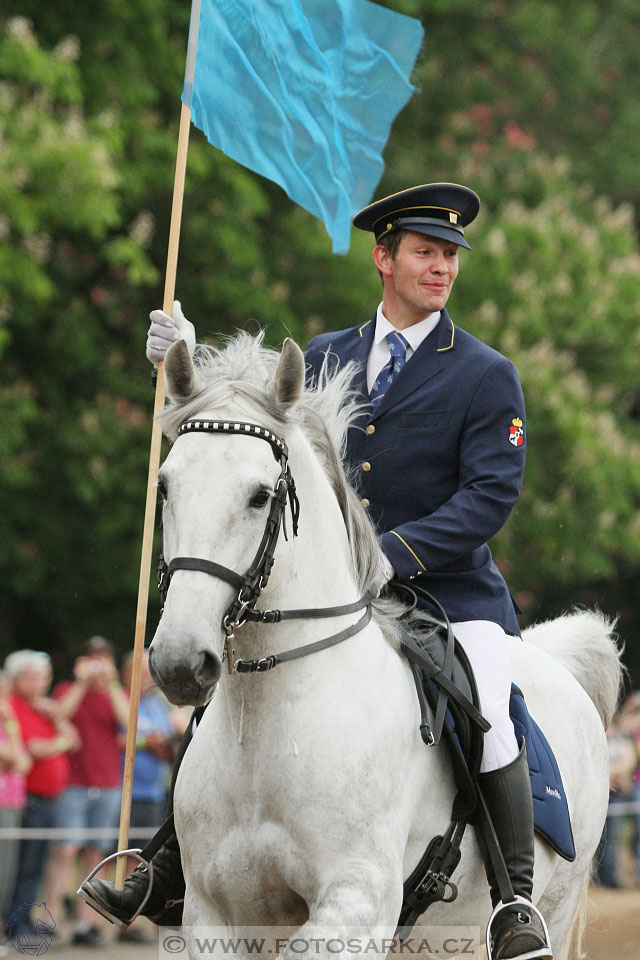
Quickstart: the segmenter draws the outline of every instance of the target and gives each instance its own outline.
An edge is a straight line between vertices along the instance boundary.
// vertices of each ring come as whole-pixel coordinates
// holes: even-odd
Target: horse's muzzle
[[[155,649],[153,642],[149,649],[149,668],[153,680],[168,699],[178,706],[190,705],[199,706],[208,702],[220,677],[222,666],[220,658],[214,653],[206,650],[194,654],[192,658],[177,660],[172,657],[164,655],[161,650]]]

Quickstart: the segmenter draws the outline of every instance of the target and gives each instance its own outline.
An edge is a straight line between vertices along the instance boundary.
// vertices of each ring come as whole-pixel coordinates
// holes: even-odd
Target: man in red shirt
[[[4,669],[12,684],[11,706],[21,730],[22,739],[33,763],[26,781],[27,794],[22,823],[23,828],[50,828],[58,825],[57,810],[60,795],[67,785],[69,777],[69,765],[68,752],[79,747],[79,738],[71,724],[57,713],[55,703],[45,696],[51,684],[52,672],[48,654],[25,649],[11,654],[5,662]],[[20,846],[17,874],[9,911],[9,916],[24,905],[31,906],[37,902],[39,888],[47,856],[49,841],[42,839],[23,839]],[[23,928],[29,925],[28,910],[20,921]]]
[[[102,637],[94,637],[87,642],[74,667],[74,681],[59,683],[53,692],[60,715],[70,720],[80,735],[81,747],[71,754],[69,783],[60,800],[58,814],[60,826],[71,824],[77,829],[79,842],[63,842],[55,844],[50,865],[48,887],[48,907],[55,917],[62,898],[71,888],[71,873],[74,860],[82,849],[83,867],[88,874],[115,846],[112,838],[82,840],[82,829],[113,828],[117,825],[121,806],[121,760],[117,730],[128,725],[129,703],[120,683],[111,644]],[[73,936],[73,943],[94,946],[100,945],[102,938],[99,928],[95,925],[96,915],[83,901],[79,909],[79,921]]]

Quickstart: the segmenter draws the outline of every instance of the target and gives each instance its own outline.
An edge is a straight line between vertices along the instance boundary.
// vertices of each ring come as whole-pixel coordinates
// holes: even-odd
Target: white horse
[[[227,673],[223,619],[239,588],[208,571],[176,569],[151,649],[152,674],[171,701],[178,704],[209,704],[181,766],[175,792],[175,817],[186,881],[184,927],[210,925],[233,932],[244,926],[286,926],[297,930],[297,942],[337,943],[355,929],[393,934],[402,902],[403,881],[418,863],[429,840],[448,826],[455,789],[446,747],[426,748],[419,734],[420,714],[410,667],[398,650],[396,601],[375,602],[372,621],[343,642],[258,675]],[[324,379],[318,389],[305,389],[303,353],[289,340],[280,353],[262,347],[260,340],[242,334],[220,351],[209,351],[195,368],[180,341],[166,355],[165,372],[171,404],[162,416],[164,431],[175,442],[161,469],[165,558],[199,557],[243,574],[255,556],[281,472],[276,450],[260,436],[200,431],[176,438],[180,425],[192,418],[256,423],[286,441],[300,504],[299,534],[278,539],[273,572],[258,602],[261,609],[317,608],[350,604],[361,597],[378,570],[380,555],[375,532],[343,472],[340,455],[355,403],[349,391],[350,369]],[[569,936],[607,811],[608,757],[604,731],[615,706],[620,678],[619,656],[609,623],[597,613],[581,612],[533,627],[513,642],[513,675],[556,755],[568,797],[577,854],[572,864],[558,857],[543,840],[536,843],[534,898],[546,919],[556,957],[569,955]],[[273,624],[247,623],[235,636],[235,657],[257,659],[326,638],[359,621],[362,610],[332,619],[303,619]],[[491,910],[488,887],[473,830],[467,829],[455,878],[460,893],[454,904],[433,904],[424,922],[484,929]]]

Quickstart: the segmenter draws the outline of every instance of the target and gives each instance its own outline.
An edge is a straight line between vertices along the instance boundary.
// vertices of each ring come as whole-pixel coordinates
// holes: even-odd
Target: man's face
[[[146,650],[142,654],[140,680],[140,691],[142,695],[149,693],[155,685],[154,681],[150,674],[148,662],[148,651]],[[132,671],[133,663],[132,659],[128,659],[122,669],[121,673],[122,677],[122,681],[129,690],[131,686]]]
[[[41,666],[25,666],[15,678],[13,686],[14,692],[26,701],[31,702],[45,695],[49,687],[51,679],[51,672],[49,666],[44,664]]]
[[[114,661],[112,655],[105,651],[93,651],[87,656],[89,679],[92,685],[103,686],[113,678],[114,668]]]
[[[443,308],[446,304],[458,272],[458,244],[413,232],[409,232],[403,237],[394,259],[380,244],[374,250],[374,262],[383,275],[384,289],[384,300],[388,319],[398,328],[406,327]]]

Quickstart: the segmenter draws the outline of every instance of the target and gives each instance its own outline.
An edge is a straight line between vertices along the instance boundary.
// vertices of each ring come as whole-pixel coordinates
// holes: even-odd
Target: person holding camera
[[[79,749],[70,754],[70,784],[61,796],[58,811],[60,827],[74,826],[77,839],[61,841],[54,846],[49,867],[47,902],[54,917],[62,899],[74,888],[71,882],[72,865],[82,851],[83,869],[90,872],[113,847],[113,836],[83,835],[83,831],[117,827],[120,812],[122,775],[118,734],[119,728],[128,726],[129,702],[120,682],[112,645],[105,639],[95,635],[85,645],[75,663],[73,681],[58,683],[53,692],[59,714],[71,721],[79,734],[81,742]],[[84,902],[79,907],[78,922],[73,935],[73,943],[98,947],[103,939],[94,913]]]

